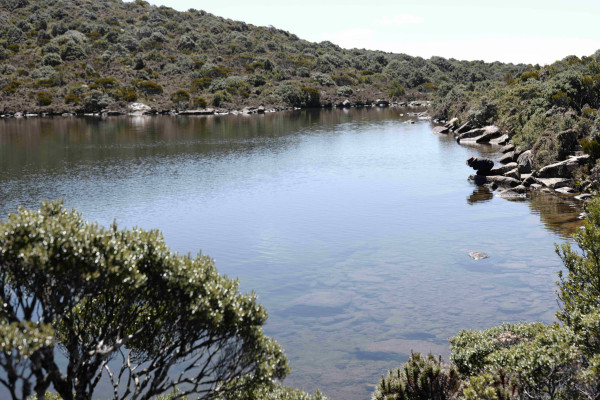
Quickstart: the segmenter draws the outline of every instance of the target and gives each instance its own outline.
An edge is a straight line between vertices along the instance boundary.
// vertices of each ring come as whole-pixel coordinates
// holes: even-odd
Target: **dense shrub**
[[[305,107],[321,107],[320,98],[320,93],[317,89],[309,87],[302,87],[301,90],[302,105]]]
[[[37,95],[37,99],[38,105],[43,106],[47,106],[51,104],[53,99],[52,93],[44,91],[40,91],[35,95]]]
[[[423,399],[440,400],[448,400],[453,399],[458,392],[460,387],[461,381],[458,373],[454,367],[445,365],[439,357],[439,359],[430,354],[426,358],[417,353],[413,353],[407,362],[400,368],[389,371],[388,375],[382,378],[373,395],[372,400],[419,400]]]
[[[102,92],[97,90],[93,90],[85,99],[83,103],[84,111],[90,113],[99,112],[106,108],[107,106],[113,102],[113,99],[106,94]]]
[[[137,88],[145,94],[148,95],[158,95],[163,93],[163,89],[162,86],[155,82],[149,80],[145,80],[137,83]]]
[[[53,53],[49,53],[45,55],[44,56],[42,60],[42,65],[47,66],[56,66],[61,64],[62,63],[62,59],[59,54]]]
[[[351,87],[347,86],[342,86],[338,88],[336,92],[338,96],[342,96],[347,97],[353,94],[353,91]]]
[[[198,98],[194,98],[192,102],[192,106],[195,108],[204,109],[208,106],[208,103],[204,98],[200,97],[196,97]]]
[[[333,86],[336,84],[335,83],[332,78],[328,75],[323,73],[317,72],[318,73],[314,73],[311,77],[311,79],[323,86]]]
[[[73,61],[82,60],[87,58],[86,52],[81,45],[72,40],[68,40],[61,48],[61,56],[64,61]]]
[[[171,101],[175,104],[176,108],[180,109],[183,108],[187,108],[189,104],[191,97],[189,93],[187,91],[183,90],[178,90],[172,93],[171,93],[170,97]]]

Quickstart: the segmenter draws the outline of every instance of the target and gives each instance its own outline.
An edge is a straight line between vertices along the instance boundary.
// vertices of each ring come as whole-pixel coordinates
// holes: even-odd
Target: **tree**
[[[557,314],[558,319],[572,327],[576,332],[580,331],[580,325],[582,317],[600,308],[600,199],[596,198],[587,205],[587,216],[583,228],[578,230],[573,237],[580,251],[575,251],[568,242],[556,249],[567,271],[566,277],[562,272],[559,272],[559,289],[558,296],[561,302],[561,309]]]
[[[257,303],[255,294],[239,294],[237,281],[219,275],[212,260],[205,255],[191,256],[172,253],[158,230],[146,231],[141,229],[121,230],[114,224],[107,229],[84,221],[78,212],[66,210],[61,202],[43,203],[39,211],[20,209],[0,225],[0,335],[0,365],[6,373],[0,376],[0,383],[7,387],[13,399],[26,398],[34,392],[41,399],[51,384],[64,400],[91,399],[102,374],[107,374],[113,386],[115,399],[147,399],[178,387],[177,399],[192,393],[206,399],[244,391],[249,393],[264,384],[285,377],[288,371],[287,361],[279,345],[264,335],[262,328],[268,313]],[[62,368],[58,353],[63,355],[67,362]]]

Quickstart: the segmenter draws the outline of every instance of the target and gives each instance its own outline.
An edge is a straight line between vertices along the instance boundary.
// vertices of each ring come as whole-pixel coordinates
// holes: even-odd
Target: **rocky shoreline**
[[[590,161],[589,155],[583,153],[579,145],[573,147],[573,151],[565,155],[565,159],[542,167],[534,168],[534,150],[522,150],[513,144],[508,133],[493,125],[477,128],[470,126],[469,123],[459,124],[456,117],[444,124],[433,128],[434,133],[450,135],[454,135],[458,143],[466,145],[487,144],[498,147],[497,151],[500,155],[498,160],[499,166],[495,165],[494,161],[489,159],[472,157],[467,160],[467,165],[473,168],[476,173],[468,177],[469,181],[479,186],[484,186],[492,192],[498,190],[497,195],[506,198],[525,197],[527,192],[533,190],[547,191],[585,201],[592,196],[592,192],[598,190],[600,178],[600,165],[594,165],[586,176],[582,178],[581,171]],[[573,143],[577,143],[576,133],[569,131],[561,132],[563,140]]]
[[[93,113],[62,111],[58,111],[38,113],[27,112],[27,111],[0,114],[0,119],[15,118],[52,117],[60,116],[64,117],[81,116],[93,116],[97,117],[116,116],[166,115],[198,115],[202,116],[215,115],[244,115],[261,114],[285,111],[300,110],[301,108],[295,107],[283,106],[267,108],[263,106],[253,107],[245,107],[241,109],[208,108],[202,109],[176,110],[160,110],[154,109],[144,103],[136,102],[128,105],[126,110],[104,110]],[[335,105],[320,107],[327,109],[339,108],[343,109],[347,108],[396,107],[430,107],[430,101],[391,102],[384,99],[378,99],[373,102],[363,103],[352,103],[348,100]],[[419,118],[422,113],[414,113]]]

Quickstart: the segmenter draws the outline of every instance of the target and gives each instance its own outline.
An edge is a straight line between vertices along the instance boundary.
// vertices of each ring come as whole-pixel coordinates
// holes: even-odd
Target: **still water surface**
[[[411,350],[449,355],[447,339],[462,328],[480,329],[505,321],[552,321],[557,308],[554,292],[560,261],[554,252],[554,243],[564,241],[578,224],[578,203],[540,193],[520,202],[501,199],[468,183],[465,159],[492,151],[486,147],[460,147],[452,138],[432,134],[429,122],[406,124],[405,109],[365,109],[341,111],[303,111],[248,117],[126,117],[102,119],[59,118],[0,121],[0,219],[21,205],[36,209],[42,199],[65,199],[67,206],[80,210],[86,219],[109,225],[115,218],[120,226],[162,229],[168,244],[178,252],[206,253],[215,258],[220,272],[240,279],[242,291],[255,290],[271,315],[265,330],[282,344],[294,369],[285,384],[311,391],[319,388],[334,400],[369,398],[382,373],[406,360]],[[484,251],[490,258],[474,262],[467,254],[471,251]]]

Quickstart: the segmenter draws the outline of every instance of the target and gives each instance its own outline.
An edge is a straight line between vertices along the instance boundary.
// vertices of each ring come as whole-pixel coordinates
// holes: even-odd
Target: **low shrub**
[[[38,92],[37,93],[37,99],[38,105],[43,106],[47,106],[51,104],[53,99],[53,97],[51,93],[46,91],[40,91]]]

